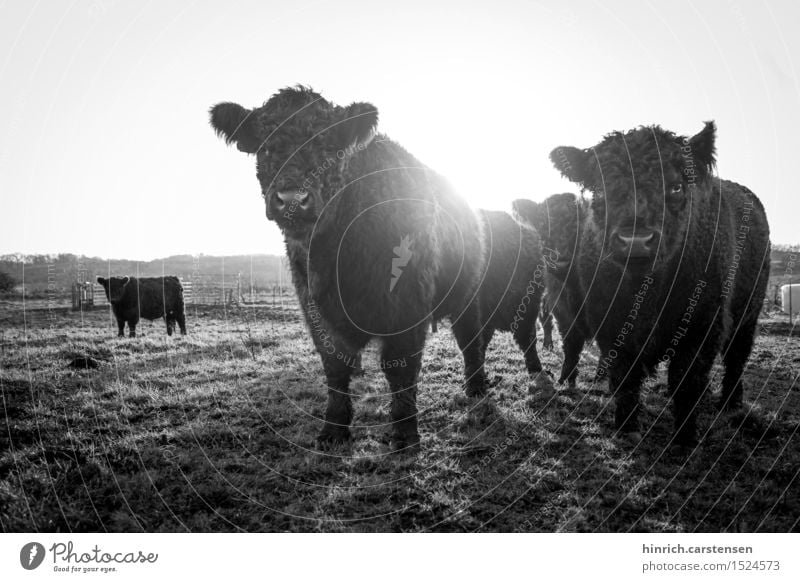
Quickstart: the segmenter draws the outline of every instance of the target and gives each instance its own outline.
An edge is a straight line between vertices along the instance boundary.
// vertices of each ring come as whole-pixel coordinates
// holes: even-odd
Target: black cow
[[[173,275],[163,277],[114,277],[108,278],[98,277],[97,282],[102,285],[117,321],[120,337],[124,336],[125,323],[129,324],[129,337],[135,337],[135,330],[140,318],[151,320],[165,317],[168,336],[172,335],[176,321],[180,328],[181,336],[186,334],[183,293],[183,288],[178,278]]]
[[[727,409],[741,406],[743,390],[741,377],[752,347],[769,274],[770,254],[769,229],[764,209],[756,195],[743,186],[715,177],[715,125],[711,121],[694,137],[681,137],[658,126],[642,127],[626,132],[613,132],[591,149],[564,147],[553,150],[550,158],[563,175],[591,193],[591,205],[583,221],[578,263],[580,281],[586,295],[586,317],[604,356],[600,367],[607,373],[616,403],[615,421],[619,431],[638,431],[639,392],[642,378],[660,362],[668,363],[668,384],[674,400],[675,441],[682,444],[694,443],[696,408],[708,385],[710,370],[719,352],[725,365],[720,406]]]
[[[481,282],[479,293],[480,311],[483,323],[483,350],[484,354],[496,330],[510,331],[524,355],[527,371],[536,379],[546,380],[546,376],[539,374],[542,369],[536,346],[537,339],[536,322],[545,281],[545,266],[542,258],[540,237],[535,230],[514,220],[509,213],[501,211],[479,210],[484,225],[487,260],[486,270]]]
[[[585,320],[583,309],[585,298],[580,283],[575,258],[581,234],[580,225],[586,208],[582,199],[571,193],[551,195],[540,203],[524,199],[515,200],[512,205],[516,218],[536,228],[542,238],[543,248],[547,270],[545,278],[547,307],[553,311],[562,339],[564,358],[559,383],[567,382],[572,386],[576,385],[580,355],[586,342],[592,337]]]
[[[381,363],[391,391],[392,444],[395,449],[418,448],[419,439],[416,402],[417,385],[426,333],[430,321],[450,316],[455,337],[464,357],[467,395],[476,396],[486,393],[478,302],[474,300],[484,260],[483,229],[479,218],[447,182],[387,137],[376,133],[378,110],[370,103],[333,104],[306,87],[283,88],[260,107],[251,110],[234,103],[220,103],[211,109],[211,126],[228,142],[254,157],[267,217],[282,229],[297,294],[326,374],[328,395],[325,424],[317,442],[323,447],[349,440],[353,411],[348,387],[357,355],[372,338],[382,341]]]

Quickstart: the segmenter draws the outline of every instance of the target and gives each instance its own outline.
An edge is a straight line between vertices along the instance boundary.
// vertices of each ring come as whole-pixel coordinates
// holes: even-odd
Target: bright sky
[[[699,132],[705,119],[717,120],[719,175],[751,187],[766,205],[774,242],[799,243],[800,194],[791,173],[800,156],[799,6],[796,2],[735,1],[517,2],[404,1],[395,3],[349,0],[219,2],[91,0],[40,2],[13,0],[0,5],[0,253],[66,252],[144,260],[180,253],[282,253],[280,230],[266,220],[252,158],[224,145],[207,125],[207,109],[218,101],[236,101],[248,107],[259,105],[281,86],[306,83],[334,102],[369,101],[379,107],[380,129],[457,185],[476,207],[507,209],[515,197],[543,198],[552,193],[576,190],[550,166],[547,153],[557,145],[591,146],[608,131],[655,123],[682,134]]]

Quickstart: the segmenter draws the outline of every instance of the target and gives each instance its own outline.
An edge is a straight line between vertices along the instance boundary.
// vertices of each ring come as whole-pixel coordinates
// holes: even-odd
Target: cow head
[[[566,193],[552,195],[540,203],[525,199],[515,200],[512,204],[513,211],[517,219],[534,227],[540,235],[543,245],[543,254],[548,272],[563,280],[569,272],[577,249],[580,234],[579,225],[581,217],[580,200],[573,193]]]
[[[352,156],[365,149],[372,139],[378,119],[377,109],[369,103],[354,103],[346,107],[332,104],[310,89],[297,87],[281,90],[260,107],[250,110],[234,103],[221,103],[210,108],[211,126],[228,143],[235,143],[239,149],[256,157],[257,176],[266,205],[267,218],[277,223],[287,237],[305,238],[343,185],[342,174]]]
[[[97,282],[102,285],[109,303],[116,304],[122,300],[126,287],[130,281],[130,277],[111,277],[109,278],[97,277]]]
[[[615,132],[608,135],[596,146],[584,150],[571,147],[558,147],[549,155],[556,168],[567,178],[591,193],[591,221],[594,232],[602,237],[603,253],[632,272],[657,268],[659,263],[681,252],[696,197],[702,195],[715,165],[715,124],[707,121],[703,130],[693,137],[678,136],[657,126],[642,127],[626,132]]]

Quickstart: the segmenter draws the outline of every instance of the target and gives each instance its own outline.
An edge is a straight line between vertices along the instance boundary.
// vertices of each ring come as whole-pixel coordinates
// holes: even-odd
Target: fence
[[[800,311],[800,284],[789,284],[781,286],[780,290],[782,311],[792,316]]]
[[[280,285],[275,285],[265,288],[250,287],[243,290],[241,283],[235,280],[229,284],[212,284],[181,280],[185,305],[214,305],[265,304],[274,306],[283,304],[286,300],[295,297],[294,288]],[[99,283],[74,283],[72,296],[73,310],[79,310],[93,305],[102,306],[109,306],[104,289]]]

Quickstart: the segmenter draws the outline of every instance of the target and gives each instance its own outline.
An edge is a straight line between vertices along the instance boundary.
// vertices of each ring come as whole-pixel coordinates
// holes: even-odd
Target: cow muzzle
[[[661,234],[658,230],[653,229],[616,228],[611,236],[611,249],[620,259],[653,259],[659,243]]]
[[[295,189],[291,190],[277,190],[272,193],[269,198],[267,212],[267,217],[280,223],[290,223],[295,220],[303,220],[313,216],[313,197],[308,190],[302,189]]]

